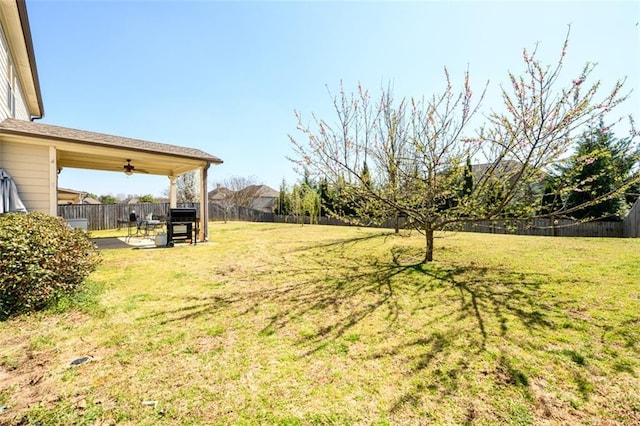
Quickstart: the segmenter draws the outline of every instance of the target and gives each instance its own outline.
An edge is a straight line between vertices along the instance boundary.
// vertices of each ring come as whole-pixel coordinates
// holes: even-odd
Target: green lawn
[[[424,265],[412,264],[422,256],[423,237],[418,234],[394,236],[392,231],[349,227],[239,223],[210,223],[211,243],[162,249],[123,249],[103,251],[103,263],[91,277],[87,297],[71,309],[0,322],[0,407],[0,424],[90,424],[281,424],[285,425],[346,424],[640,424],[640,239],[551,238],[461,233],[440,234],[436,240],[435,263]],[[92,362],[71,369],[68,363],[81,356],[92,356]]]

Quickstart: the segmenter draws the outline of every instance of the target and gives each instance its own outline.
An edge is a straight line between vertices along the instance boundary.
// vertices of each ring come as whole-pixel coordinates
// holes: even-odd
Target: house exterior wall
[[[57,174],[51,172],[52,165],[51,161],[53,148],[48,146],[35,145],[11,142],[0,140],[0,167],[6,170],[15,182],[21,199],[28,211],[37,211],[55,215],[57,208],[57,200],[52,200],[51,194],[55,194],[56,183],[55,178]]]
[[[22,88],[15,67],[15,62],[11,54],[4,30],[0,27],[0,121],[6,118],[13,118],[25,120],[29,120],[30,117]]]
[[[55,148],[45,145],[28,144],[9,140],[5,137],[0,136],[0,167],[6,170],[11,176],[16,184],[21,199],[28,211],[37,211],[56,215],[57,200],[53,198],[56,193]],[[23,89],[21,85],[15,59],[12,54],[5,29],[0,25],[0,122],[7,118],[13,118],[27,121],[31,119]]]

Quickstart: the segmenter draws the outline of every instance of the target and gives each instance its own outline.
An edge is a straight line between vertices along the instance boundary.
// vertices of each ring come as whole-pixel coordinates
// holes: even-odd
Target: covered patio
[[[27,157],[30,152],[37,152],[40,162],[47,172],[41,171],[40,175],[31,177],[27,174],[18,173],[20,179],[18,186],[28,192],[40,191],[48,193],[48,198],[43,207],[48,203],[48,213],[55,215],[57,210],[57,175],[65,168],[74,168],[135,174],[139,173],[167,176],[170,183],[169,200],[170,208],[177,207],[177,178],[185,173],[196,172],[199,179],[200,210],[198,241],[208,240],[208,204],[207,200],[208,172],[210,166],[223,163],[221,159],[198,149],[74,129],[15,119],[5,119],[0,125],[0,137],[6,145],[15,147],[17,157],[21,149]]]

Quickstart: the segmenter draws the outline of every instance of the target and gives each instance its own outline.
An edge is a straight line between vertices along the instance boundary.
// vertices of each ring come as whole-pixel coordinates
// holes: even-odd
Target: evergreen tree
[[[310,172],[306,167],[304,170],[303,181],[301,185],[302,187],[306,187],[315,190],[315,185],[310,176]]]
[[[103,195],[99,197],[99,201],[103,204],[116,204],[117,200],[116,199],[113,195]]]
[[[468,196],[473,193],[473,174],[471,160],[470,156],[467,156],[466,165],[463,176],[464,181],[463,182],[463,186],[462,191],[461,198]]]
[[[291,197],[291,207],[290,214],[296,217],[298,223],[303,219],[301,217],[304,215],[303,198],[302,190],[300,185],[294,185],[292,190]]]
[[[287,215],[291,213],[291,199],[285,179],[283,179],[280,188],[278,198],[278,204],[276,208],[276,214],[283,215]]]
[[[366,161],[364,161],[363,167],[361,175],[361,180],[362,186],[366,188],[367,189],[371,189],[371,184],[372,186],[371,179],[371,174],[370,172]]]
[[[326,178],[320,180],[318,189],[319,193],[321,206],[320,207],[320,216],[324,217],[328,216],[330,212],[334,209],[334,202]]]
[[[588,219],[621,218],[628,207],[624,192],[619,192],[607,197],[607,194],[615,192],[623,182],[628,181],[636,166],[638,161],[636,153],[632,152],[630,141],[625,139],[616,139],[613,134],[601,121],[598,126],[585,132],[578,144],[576,152],[571,158],[567,166],[563,167],[562,172],[564,179],[570,183],[570,190],[566,199],[567,208],[571,209],[580,206],[585,206],[570,214],[576,219]]]
[[[559,177],[552,176],[548,176],[545,180],[544,192],[542,197],[540,213],[543,215],[551,214],[562,209],[562,200],[560,194],[558,194],[557,189],[559,187],[558,182]]]
[[[155,202],[155,197],[151,194],[145,194],[138,197],[138,202],[145,203],[151,203]]]

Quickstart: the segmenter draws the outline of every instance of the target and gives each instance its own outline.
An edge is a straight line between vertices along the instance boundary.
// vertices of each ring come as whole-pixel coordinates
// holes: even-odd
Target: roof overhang
[[[119,172],[124,173],[124,166],[129,159],[135,168],[134,173],[146,173],[155,175],[176,176],[202,168],[207,168],[212,164],[221,164],[222,160],[200,150],[178,146],[116,136],[12,119],[6,119],[0,125],[0,136],[4,141],[55,147],[57,168],[75,168]]]
[[[44,114],[44,110],[37,71],[35,57],[25,1],[23,0],[0,0],[0,20],[10,49],[25,98],[29,114],[35,118],[41,118]]]

